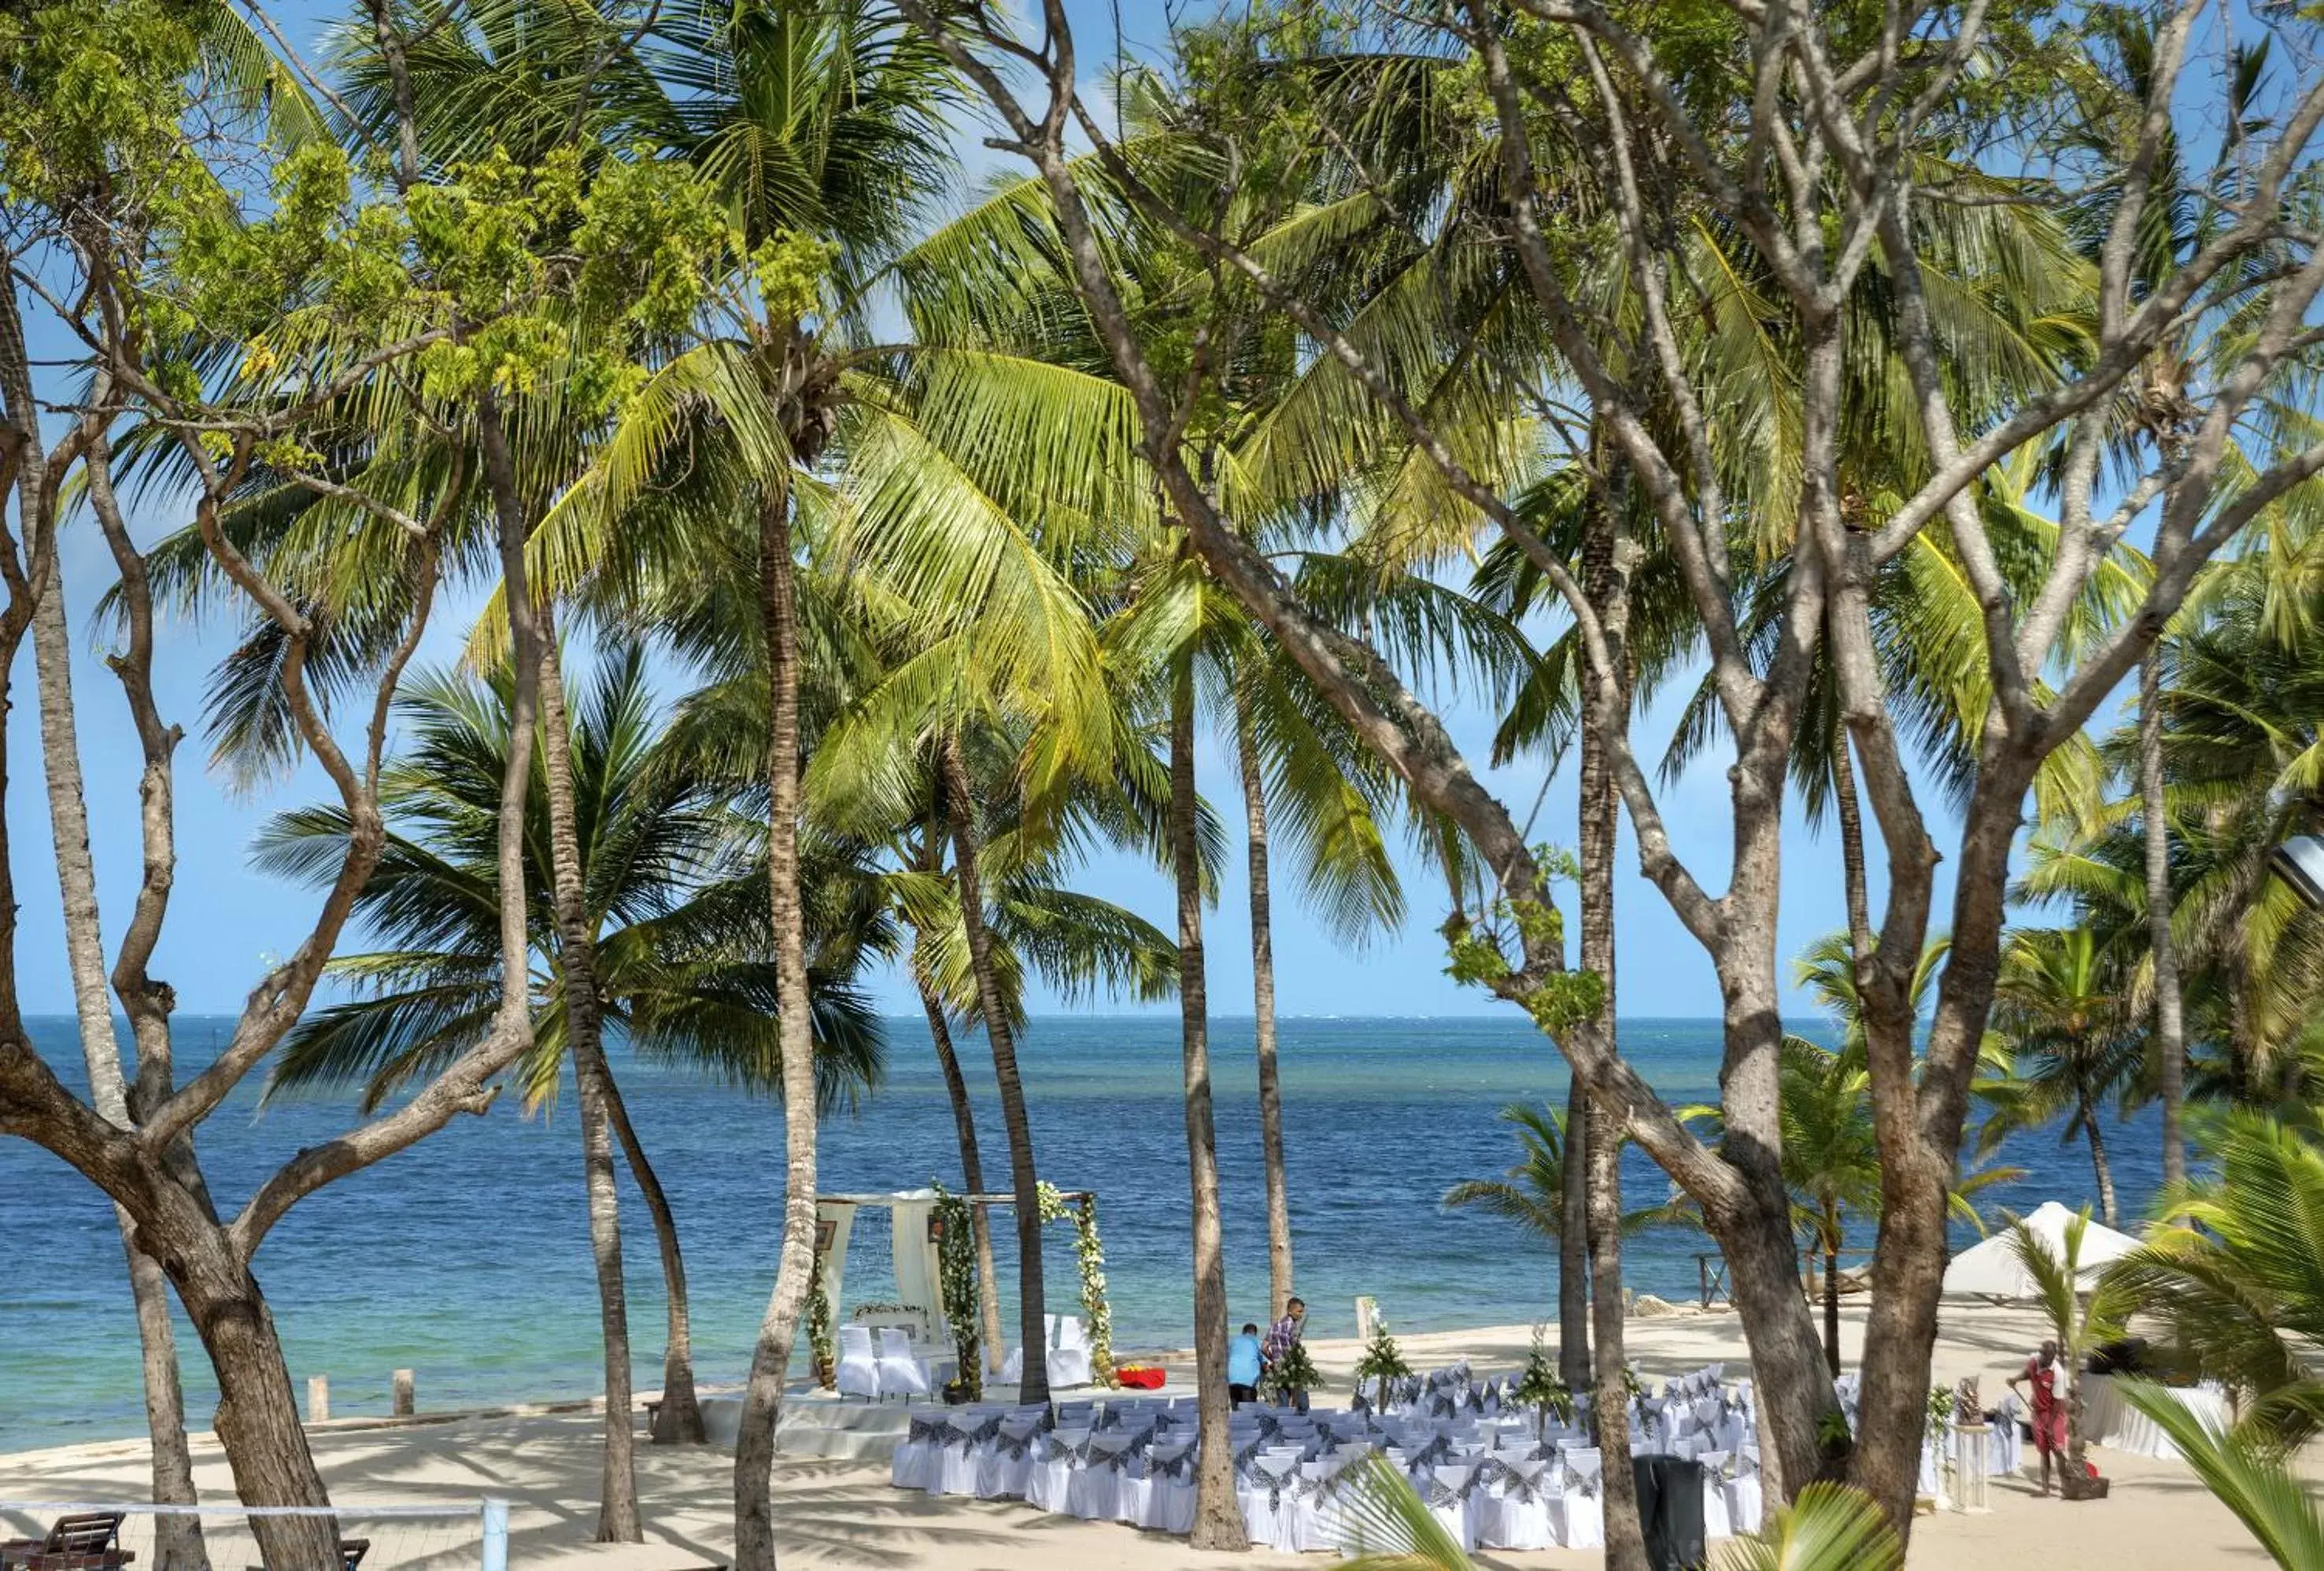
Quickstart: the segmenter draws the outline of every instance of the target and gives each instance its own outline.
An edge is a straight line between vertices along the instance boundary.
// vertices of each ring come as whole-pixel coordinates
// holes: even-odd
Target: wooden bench
[[[0,1541],[0,1571],[112,1571],[135,1559],[134,1552],[119,1549],[117,1540],[123,1512],[92,1512],[58,1518],[44,1539]]]

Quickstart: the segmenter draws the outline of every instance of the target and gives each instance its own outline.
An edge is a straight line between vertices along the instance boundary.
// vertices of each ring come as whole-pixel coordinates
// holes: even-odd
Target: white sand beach
[[[1171,1538],[1038,1512],[1021,1504],[928,1496],[890,1487],[886,1465],[786,1456],[777,1465],[776,1502],[785,1566],[879,1567],[886,1571],[1156,1571],[1222,1563]],[[398,1426],[325,1425],[314,1432],[315,1449],[337,1503],[347,1506],[506,1496],[512,1502],[512,1566],[552,1565],[592,1536],[597,1497],[600,1419],[586,1412],[480,1417]],[[1990,1515],[1938,1514],[1917,1526],[1910,1563],[1941,1571],[1986,1571],[2021,1565],[2048,1571],[2171,1571],[2265,1565],[2248,1535],[2183,1465],[2092,1449],[2092,1457],[2115,1482],[2109,1500],[2073,1504],[2036,1495],[2030,1479],[1995,1480]],[[649,1538],[687,1552],[669,1564],[723,1564],[731,1545],[731,1462],[724,1451],[640,1445],[638,1482]],[[0,1500],[91,1501],[141,1497],[146,1480],[143,1443],[124,1441],[0,1455]],[[1948,1308],[1933,1367],[1940,1381],[1978,1375],[1989,1401],[2043,1335],[2040,1319],[2024,1309]],[[1633,1318],[1628,1328],[1630,1356],[1648,1378],[1679,1374],[1717,1359],[1743,1364],[1740,1328],[1732,1311]],[[1467,1358],[1485,1366],[1520,1363],[1531,1345],[1529,1326],[1401,1335],[1406,1357],[1420,1369]],[[1344,1401],[1358,1345],[1346,1340],[1311,1345],[1330,1385],[1318,1401]],[[1547,1567],[1596,1565],[1592,1551],[1480,1552],[1480,1565]],[[204,1434],[194,1446],[200,1486],[214,1500],[232,1499],[226,1468],[215,1441]],[[1252,1565],[1327,1564],[1323,1558],[1254,1551]],[[1171,1390],[1186,1390],[1192,1373],[1183,1355],[1166,1357]],[[1848,1358],[1861,1342],[1861,1305],[1845,1310]]]

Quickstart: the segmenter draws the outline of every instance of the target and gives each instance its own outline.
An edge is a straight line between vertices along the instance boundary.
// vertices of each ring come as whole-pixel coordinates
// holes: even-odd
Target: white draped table
[[[2159,1426],[2125,1401],[2112,1376],[2089,1375],[2085,1377],[2083,1429],[2091,1443],[2132,1455],[2170,1460],[2181,1459],[2177,1447]],[[2177,1387],[2165,1388],[2172,1400],[2216,1428],[2226,1428],[2227,1419],[2226,1393],[2221,1387],[2208,1384],[2191,1388]]]

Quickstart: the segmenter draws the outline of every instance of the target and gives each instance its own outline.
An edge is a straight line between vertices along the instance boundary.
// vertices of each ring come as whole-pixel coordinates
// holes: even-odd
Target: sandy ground
[[[1020,1504],[929,1497],[890,1487],[885,1465],[794,1458],[778,1464],[776,1504],[783,1565],[987,1571],[1153,1571],[1220,1564],[1176,1539],[1040,1513]],[[313,1445],[336,1501],[345,1506],[504,1495],[512,1501],[512,1565],[554,1565],[594,1534],[600,1462],[598,1418],[571,1412],[465,1419],[402,1428],[320,1428]],[[2115,1481],[2109,1501],[2075,1504],[2037,1497],[2029,1480],[1994,1480],[1991,1514],[1924,1517],[1914,1535],[1911,1565],[1937,1571],[1986,1571],[2019,1565],[2051,1571],[2170,1571],[2266,1565],[2247,1534],[2183,1466],[2098,1450],[2091,1455]],[[731,1462],[722,1452],[639,1446],[639,1486],[649,1538],[688,1553],[658,1564],[722,1564],[731,1546]],[[88,1501],[139,1497],[146,1477],[142,1443],[115,1442],[0,1456],[0,1500]],[[1949,1311],[1934,1363],[1937,1379],[1978,1374],[1989,1402],[2043,1334],[2035,1317],[2017,1310]],[[1741,1334],[1729,1312],[1632,1320],[1628,1331],[1631,1357],[1649,1378],[1677,1374],[1722,1358],[1741,1372]],[[1400,1336],[1408,1361],[1423,1370],[1468,1356],[1481,1366],[1506,1367],[1523,1361],[1531,1330],[1520,1326]],[[1330,1386],[1319,1401],[1344,1402],[1356,1345],[1324,1342],[1312,1347]],[[1480,1565],[1587,1567],[1601,1558],[1592,1551],[1486,1552]],[[231,1500],[229,1477],[216,1443],[205,1435],[195,1444],[198,1483],[207,1497]],[[1323,1558],[1256,1552],[1248,1560],[1260,1566],[1328,1565]],[[1861,1308],[1847,1311],[1847,1357],[1853,1362],[1863,1323]],[[1183,1356],[1167,1355],[1172,1390],[1185,1390],[1192,1377]]]

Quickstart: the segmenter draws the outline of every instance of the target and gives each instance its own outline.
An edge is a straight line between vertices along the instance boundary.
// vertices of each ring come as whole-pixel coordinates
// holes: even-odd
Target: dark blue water
[[[312,1196],[272,1233],[256,1261],[296,1377],[329,1375],[336,1414],[384,1411],[390,1371],[412,1367],[427,1408],[586,1395],[596,1388],[598,1324],[570,1103],[528,1120],[511,1104],[456,1123],[399,1156]],[[1499,1172],[1516,1154],[1497,1111],[1511,1099],[1563,1098],[1563,1060],[1520,1020],[1287,1020],[1281,1026],[1286,1130],[1297,1273],[1318,1336],[1353,1335],[1353,1297],[1370,1293],[1401,1330],[1523,1322],[1554,1315],[1554,1251],[1493,1219],[1438,1204],[1449,1184]],[[1186,1167],[1175,1016],[1047,1018],[1027,1032],[1019,1049],[1042,1176],[1062,1187],[1096,1190],[1120,1347],[1184,1345],[1189,1335]],[[34,1146],[0,1140],[0,1451],[141,1432],[138,1342],[111,1210],[83,1180]],[[653,1065],[616,1058],[632,1115],[678,1214],[690,1274],[698,1376],[708,1384],[740,1380],[775,1266],[781,1195],[783,1124],[777,1106]],[[922,1027],[891,1021],[889,1077],[857,1113],[826,1123],[820,1160],[825,1190],[890,1190],[960,1179],[953,1117]],[[1267,1261],[1250,1021],[1218,1020],[1213,1040],[1230,1288],[1236,1321],[1266,1317]],[[337,1100],[257,1107],[254,1087],[203,1127],[200,1154],[222,1207],[233,1206],[286,1154],[347,1127],[354,1109]],[[1714,1100],[1719,1046],[1715,1021],[1643,1019],[1622,1022],[1623,1051],[1674,1102]],[[1981,1196],[1989,1212],[2094,1195],[2087,1152],[2039,1132],[2015,1137],[2001,1157],[2032,1175]],[[624,1187],[624,1235],[640,1383],[659,1385],[664,1308],[652,1233],[634,1192]],[[1626,1279],[1638,1290],[1692,1297],[1702,1236],[1666,1229],[1630,1242]],[[2135,1215],[2160,1178],[2156,1122],[2150,1114],[2109,1134],[2126,1213]],[[842,1306],[892,1296],[884,1213],[858,1220]],[[1045,1264],[1052,1307],[1071,1308],[1078,1295],[1070,1228],[1054,1226]],[[198,1344],[180,1327],[190,1418],[204,1424],[215,1396]],[[1004,1184],[1007,1163],[997,1107],[987,1091],[978,1108],[989,1183]],[[68,1020],[35,1021],[34,1038],[69,1078],[80,1057]],[[1668,1192],[1662,1173],[1635,1151],[1626,1159],[1626,1199],[1644,1205]],[[181,1062],[207,1059],[226,1022],[181,1020]],[[1013,1233],[995,1228],[1004,1289],[1014,1286]],[[983,1044],[962,1042],[973,1070]]]

